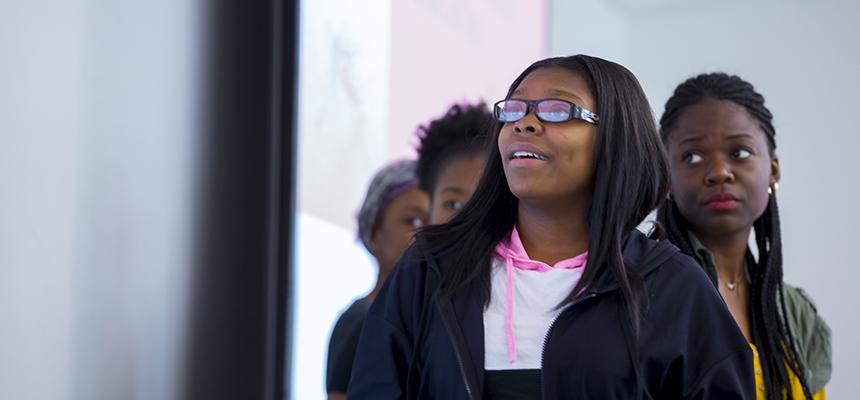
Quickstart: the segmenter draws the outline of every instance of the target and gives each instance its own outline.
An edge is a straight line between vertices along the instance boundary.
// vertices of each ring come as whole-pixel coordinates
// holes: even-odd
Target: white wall
[[[854,178],[857,172],[855,149],[860,148],[860,131],[853,119],[860,107],[860,74],[856,73],[860,65],[860,3],[849,1],[788,2],[770,1],[696,4],[654,0],[611,2],[609,22],[626,28],[605,30],[595,21],[578,23],[588,17],[575,11],[592,7],[596,1],[557,1],[553,1],[551,51],[554,55],[586,52],[623,62],[640,78],[658,118],[673,88],[686,78],[702,72],[721,71],[737,74],[753,83],[766,99],[766,103],[775,116],[778,150],[782,167],[780,198],[786,281],[804,287],[816,300],[819,310],[833,329],[834,370],[827,392],[833,398],[852,398],[856,391],[856,360],[860,358],[860,319],[856,315],[860,300],[852,294],[860,278],[860,265],[852,251],[860,224],[860,213],[855,204],[860,192]],[[597,43],[606,43],[606,51],[594,44],[593,37],[599,37]]]
[[[369,3],[346,0],[301,1],[299,76],[297,211],[295,230],[295,314],[293,339],[291,396],[295,399],[324,398],[326,357],[329,337],[337,316],[356,298],[365,295],[372,287],[376,272],[374,263],[356,239],[355,217],[372,174],[385,163],[388,153],[388,116],[390,33],[390,0],[375,0]]]
[[[297,267],[295,271],[295,330],[293,338],[292,399],[312,399],[323,398],[326,392],[325,379],[328,346],[335,319],[356,299],[362,297],[371,290],[377,273],[375,261],[367,252],[355,235],[332,223],[305,213],[296,213],[296,248],[295,260]]]
[[[72,350],[73,370],[72,399],[178,399],[182,376],[191,258],[192,203],[196,183],[192,181],[198,118],[198,83],[201,79],[200,11],[194,1],[157,0],[137,3],[86,2],[84,15],[81,108],[81,136],[76,148],[79,159],[76,190],[75,257],[73,284],[73,321]]]
[[[355,228],[355,214],[366,190],[365,186],[374,172],[383,165],[387,157],[388,75],[390,28],[390,0],[374,0],[370,2],[343,0],[302,1],[300,26],[298,145],[298,182],[297,209],[341,226],[348,230]]]
[[[138,4],[82,0],[39,2],[0,1],[0,225],[0,399],[76,400],[177,398],[182,371],[186,276],[189,267],[192,146],[195,135],[196,74],[198,28],[194,1],[157,0]]]
[[[71,285],[74,238],[76,165],[78,157],[75,150],[79,135],[80,73],[82,41],[81,0],[36,4],[0,1],[0,149],[0,328],[0,399],[64,399],[70,384]]]

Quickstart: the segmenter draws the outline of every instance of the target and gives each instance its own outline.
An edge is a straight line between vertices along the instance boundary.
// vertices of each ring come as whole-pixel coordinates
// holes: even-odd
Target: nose
[[[537,134],[542,132],[543,127],[541,123],[537,118],[533,110],[529,110],[529,112],[520,120],[515,122],[514,127],[514,132],[520,134]]]
[[[705,177],[705,183],[709,185],[716,185],[734,182],[735,177],[729,164],[721,159],[719,158],[713,161]]]

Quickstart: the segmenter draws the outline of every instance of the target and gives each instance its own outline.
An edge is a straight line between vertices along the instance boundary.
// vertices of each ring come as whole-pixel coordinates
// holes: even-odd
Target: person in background
[[[417,134],[419,139],[417,173],[419,185],[430,197],[429,224],[441,224],[451,219],[471,197],[474,192],[487,160],[488,151],[487,142],[493,123],[492,116],[484,102],[476,104],[453,105],[443,116],[418,129]]]
[[[338,319],[332,332],[328,352],[326,384],[329,399],[345,399],[352,368],[355,351],[366,313],[386,278],[391,272],[404,251],[413,240],[415,230],[423,225],[427,218],[429,203],[428,195],[418,187],[418,181],[415,174],[416,162],[411,160],[392,162],[383,168],[373,177],[358,215],[358,235],[360,240],[376,260],[378,267],[376,283],[370,293],[352,303]]]
[[[660,122],[662,139],[667,149],[671,168],[671,197],[658,211],[658,222],[663,231],[660,236],[666,237],[688,255],[696,259],[719,291],[753,351],[757,394],[757,399],[823,399],[831,371],[830,329],[819,315],[810,297],[802,290],[784,282],[780,222],[776,196],[781,168],[776,152],[775,131],[770,110],[764,104],[764,97],[749,83],[739,77],[722,73],[709,73],[691,78],[679,85],[667,102]],[[755,232],[757,257],[753,255],[748,245],[751,231]]]

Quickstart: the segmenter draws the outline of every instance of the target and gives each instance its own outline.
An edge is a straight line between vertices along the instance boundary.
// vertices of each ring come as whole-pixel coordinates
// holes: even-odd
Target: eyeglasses
[[[575,119],[579,119],[597,125],[599,121],[598,115],[580,106],[562,99],[543,99],[537,100],[505,99],[495,103],[494,108],[494,117],[499,121],[503,123],[510,123],[518,121],[523,118],[534,109],[537,118],[542,122],[557,123],[566,122]]]

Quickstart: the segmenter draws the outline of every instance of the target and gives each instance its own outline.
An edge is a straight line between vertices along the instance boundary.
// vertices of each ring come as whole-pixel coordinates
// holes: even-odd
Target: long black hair
[[[564,68],[584,78],[596,100],[600,117],[595,148],[595,168],[594,189],[588,213],[589,255],[586,270],[576,286],[561,304],[567,304],[607,269],[622,288],[634,329],[638,332],[640,314],[648,296],[640,296],[643,289],[642,278],[631,265],[626,265],[622,257],[622,245],[630,233],[668,194],[669,169],[648,101],[635,76],[621,65],[595,57],[577,55],[545,59],[536,62],[523,71],[512,83],[507,94],[508,98],[530,72],[543,68]],[[427,249],[435,254],[444,254],[448,262],[441,267],[441,293],[449,293],[476,282],[480,284],[480,295],[486,306],[490,297],[490,271],[492,251],[499,242],[509,235],[516,222],[518,201],[509,188],[503,169],[501,155],[496,143],[502,124],[497,123],[488,144],[489,160],[475,193],[459,214],[446,224],[429,227],[418,234],[426,239]]]
[[[749,266],[751,280],[750,307],[752,324],[752,338],[759,351],[768,398],[782,399],[784,392],[792,400],[791,386],[787,372],[786,365],[800,378],[806,398],[812,399],[809,387],[804,379],[803,367],[799,361],[795,344],[788,330],[786,314],[778,312],[779,307],[785,308],[782,292],[783,276],[780,226],[775,190],[770,194],[767,207],[763,213],[753,224],[758,252],[758,260],[748,257],[752,261]],[[768,140],[769,151],[772,157],[776,147],[772,113],[764,104],[764,97],[754,89],[753,85],[736,76],[723,73],[709,73],[691,78],[679,85],[666,103],[665,111],[660,120],[661,134],[664,143],[668,143],[670,132],[685,109],[709,99],[730,101],[743,107],[758,123]],[[658,209],[657,219],[659,227],[666,231],[659,235],[666,237],[685,253],[695,258],[691,242],[688,236],[689,225],[674,200],[670,199]]]

